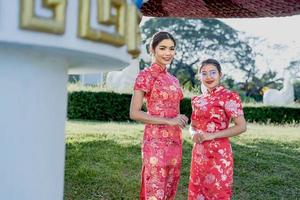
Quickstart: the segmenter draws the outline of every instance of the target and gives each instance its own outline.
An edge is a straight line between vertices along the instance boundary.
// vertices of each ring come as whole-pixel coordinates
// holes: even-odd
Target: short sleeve
[[[195,96],[191,98],[192,113],[191,114],[191,120],[195,120],[196,117],[195,112],[195,104],[197,100],[197,96]]]
[[[237,94],[238,93],[232,92],[228,99],[225,102],[224,107],[225,105],[225,109],[226,115],[230,118],[235,118],[241,116],[245,115],[244,114],[241,101],[239,95]]]
[[[180,84],[178,80],[177,79],[177,83],[179,88],[179,99],[182,100],[184,99],[184,96],[182,88],[181,89]]]
[[[180,87],[180,100],[183,100],[184,99],[184,95],[182,89]]]
[[[151,74],[147,73],[147,71],[141,71],[136,78],[134,85],[134,90],[141,90],[147,93],[151,90]]]
[[[191,96],[191,103],[193,109],[197,96],[193,96],[192,98]]]
[[[199,128],[203,125],[202,122],[203,122],[200,118],[199,113],[200,115],[199,111],[196,106],[197,102],[198,100],[199,102],[199,96],[195,96],[191,98],[192,111],[191,116],[191,126],[195,129],[199,130]]]

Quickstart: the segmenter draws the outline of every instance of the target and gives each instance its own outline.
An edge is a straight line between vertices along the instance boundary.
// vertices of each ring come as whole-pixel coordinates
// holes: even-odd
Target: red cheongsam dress
[[[140,196],[140,200],[173,200],[175,197],[176,191],[180,176],[181,163],[182,157],[182,136],[180,127],[178,126],[147,124],[145,126],[142,147],[142,182]],[[178,80],[157,64],[152,64],[152,66],[141,71],[138,75],[135,82],[134,90],[141,90],[145,92],[145,97],[147,105],[147,113],[153,116],[156,116],[168,118],[175,118],[179,113],[179,109],[180,101],[183,97],[182,91]]]
[[[192,152],[192,159],[191,164],[188,197],[189,200],[230,200],[232,195],[233,171],[233,158],[231,145],[228,138],[221,138],[208,141],[206,141],[200,144],[195,143]],[[211,91],[199,96],[192,98],[192,106],[193,110],[191,119],[193,128],[196,130],[205,132],[209,134],[213,134],[217,132],[228,128],[231,119],[243,115],[242,105],[238,94],[227,89],[222,86],[218,86]]]

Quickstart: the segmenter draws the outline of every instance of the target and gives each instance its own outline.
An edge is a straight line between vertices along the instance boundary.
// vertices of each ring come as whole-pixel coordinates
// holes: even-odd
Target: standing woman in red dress
[[[145,123],[144,135],[142,145],[142,182],[140,196],[140,200],[171,200],[175,199],[177,187],[179,181],[182,157],[182,137],[181,128],[184,128],[188,122],[188,118],[184,115],[180,115],[180,102],[183,96],[178,79],[167,72],[167,65],[171,64],[175,54],[176,41],[170,33],[166,32],[158,32],[152,37],[152,41],[150,45],[150,51],[153,57],[151,66],[141,71],[136,78],[130,109],[130,117],[131,119]],[[144,97],[147,104],[147,113],[141,110]]]
[[[194,146],[192,152],[192,156],[188,196],[188,200],[230,200],[232,196],[233,172],[233,157],[232,150],[229,138],[240,134],[246,131],[246,122],[244,118],[241,101],[238,94],[225,88],[219,83],[222,75],[220,63],[213,59],[209,59],[202,62],[198,72],[200,76],[201,83],[206,87],[207,91],[197,97],[192,98],[192,111],[190,131],[194,142]],[[230,119],[233,119],[234,125],[229,127]]]

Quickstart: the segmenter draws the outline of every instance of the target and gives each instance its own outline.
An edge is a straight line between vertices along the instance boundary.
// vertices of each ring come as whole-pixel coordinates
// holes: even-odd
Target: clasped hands
[[[170,119],[168,119],[168,124],[171,125],[178,125],[181,129],[185,128],[188,123],[188,119],[189,120],[185,115],[181,114],[178,114],[180,115],[176,115],[178,116]]]
[[[192,136],[193,143],[194,142],[199,144],[205,141],[212,140],[214,139],[214,135],[206,133],[207,132],[198,131],[194,130],[190,125],[190,129],[189,130]]]

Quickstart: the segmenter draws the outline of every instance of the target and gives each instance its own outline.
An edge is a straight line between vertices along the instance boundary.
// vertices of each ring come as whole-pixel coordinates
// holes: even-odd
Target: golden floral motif
[[[163,178],[164,177],[165,179],[166,175],[166,170],[162,168],[160,171],[160,172]]]
[[[167,130],[163,130],[162,133],[163,137],[165,137],[165,138],[169,136],[169,134]]]
[[[164,92],[162,92],[162,95],[164,100],[168,99],[169,96],[168,93]]]
[[[173,163],[171,164],[175,166],[177,163],[177,159],[175,157],[174,159],[172,159],[171,163]]]
[[[176,87],[173,85],[171,85],[170,88],[170,90],[175,91],[176,91]]]
[[[158,162],[158,158],[153,156],[153,157],[150,158],[150,164],[152,165],[156,165]]]

